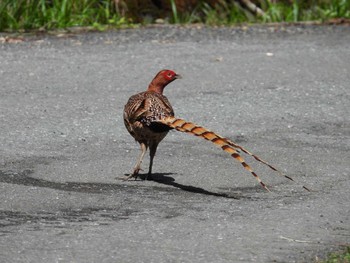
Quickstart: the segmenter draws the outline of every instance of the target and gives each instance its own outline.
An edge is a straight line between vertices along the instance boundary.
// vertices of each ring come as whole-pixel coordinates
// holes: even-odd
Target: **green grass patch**
[[[201,23],[209,25],[229,25],[241,23],[289,22],[312,21],[323,21],[335,18],[345,18],[350,19],[350,0],[298,0],[284,1],[260,0],[255,2],[264,13],[262,16],[258,16],[236,1],[222,0],[217,1],[215,5],[209,5],[207,1],[202,1],[198,0],[198,4],[189,11],[179,11],[176,4],[175,0],[169,0],[170,8],[170,13],[165,10],[159,10],[147,13],[147,9],[139,11],[129,10],[133,15],[135,20],[142,24],[154,23],[158,17],[153,17],[156,15],[162,17],[165,23],[182,24]],[[127,25],[133,25],[133,21],[128,14],[124,15],[120,13],[115,0],[0,0],[0,31],[22,31],[42,29],[43,30],[48,30],[72,27],[77,26],[83,27],[88,26],[101,30],[112,27],[119,27]]]
[[[347,247],[345,251],[344,252],[336,253],[331,253],[328,257],[328,258],[322,261],[318,261],[317,259],[316,263],[350,263],[350,247]]]
[[[338,18],[350,18],[350,1],[346,0],[334,0],[326,1],[315,4],[307,4],[306,5],[307,1],[303,2],[303,1],[294,0],[292,4],[289,5],[277,3],[275,4],[268,3],[268,8],[267,8],[265,17],[263,18],[265,22],[289,22],[312,21],[324,21],[329,19]]]
[[[203,3],[200,9],[202,14],[200,17],[203,23],[211,25],[230,25],[245,22],[253,23],[276,22],[292,22],[315,21],[324,21],[335,18],[350,18],[350,0],[308,1],[294,0],[290,5],[283,2],[274,2],[266,0],[261,3],[260,7],[265,13],[262,17],[256,16],[235,2],[226,3],[212,7],[207,4]]]
[[[47,30],[59,28],[64,28],[76,26],[93,26],[98,27],[102,25],[108,25],[119,26],[127,23],[126,18],[119,15],[116,11],[112,1],[80,0],[50,0],[0,0],[0,31],[8,30],[11,31],[37,29],[45,29]]]

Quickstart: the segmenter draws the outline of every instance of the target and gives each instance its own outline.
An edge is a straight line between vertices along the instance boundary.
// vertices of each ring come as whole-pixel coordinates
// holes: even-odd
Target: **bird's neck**
[[[163,91],[165,86],[161,85],[157,84],[159,85],[152,83],[150,83],[150,84],[147,91],[153,92],[161,94],[163,94]]]

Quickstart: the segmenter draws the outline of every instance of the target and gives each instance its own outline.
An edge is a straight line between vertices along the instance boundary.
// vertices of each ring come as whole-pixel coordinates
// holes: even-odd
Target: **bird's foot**
[[[134,177],[135,182],[137,180],[138,176],[138,174],[131,174],[127,176],[122,178],[121,179],[125,181],[129,181],[133,179]]]
[[[118,178],[125,181],[129,181],[134,178],[135,182],[139,176],[139,171],[142,171],[142,169],[137,167],[138,168],[135,168],[131,174],[126,176],[127,177]]]

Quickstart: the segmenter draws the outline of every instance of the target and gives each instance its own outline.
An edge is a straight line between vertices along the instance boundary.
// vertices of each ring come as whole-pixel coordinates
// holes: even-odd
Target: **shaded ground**
[[[0,47],[0,146],[0,262],[277,262],[309,262],[349,243],[350,182],[349,178],[350,98],[350,28],[346,26],[307,26],[282,28],[268,27],[255,27],[251,29],[223,28],[214,29],[165,27],[55,37],[37,36],[17,44],[3,43]],[[140,150],[127,132],[122,121],[122,110],[129,96],[145,89],[152,78],[162,68],[174,69],[185,77],[167,86],[165,93],[172,103],[177,116],[196,122],[234,140],[279,167],[296,180],[295,184],[284,179],[251,159],[246,158],[271,189],[272,193],[265,192],[250,174],[226,154],[207,142],[185,134],[172,131],[160,146],[154,163],[155,181],[127,181],[115,180],[130,171]],[[308,193],[300,187],[304,184],[314,190]]]

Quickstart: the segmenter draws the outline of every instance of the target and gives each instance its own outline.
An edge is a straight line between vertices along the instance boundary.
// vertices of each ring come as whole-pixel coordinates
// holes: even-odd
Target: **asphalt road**
[[[312,262],[332,251],[340,250],[350,243],[350,180],[349,176],[350,120],[350,26],[306,26],[284,27],[271,26],[247,28],[182,28],[172,27],[124,30],[109,32],[50,36],[42,35],[28,37],[22,43],[0,43],[0,262]],[[246,159],[271,189],[270,193],[261,188],[253,176],[227,154],[209,142],[173,130],[160,145],[154,162],[155,181],[126,181],[116,180],[130,172],[139,153],[139,147],[125,129],[122,119],[123,107],[130,96],[145,89],[155,74],[162,68],[170,68],[183,75],[183,79],[171,83],[165,91],[178,116],[197,123],[230,138],[275,165],[295,179],[296,183],[287,180],[250,158]],[[302,189],[302,185],[312,188],[311,193]],[[147,172],[148,161],[147,157],[143,167]]]

